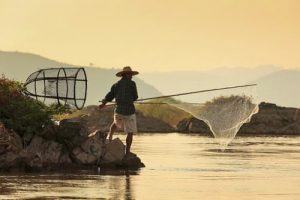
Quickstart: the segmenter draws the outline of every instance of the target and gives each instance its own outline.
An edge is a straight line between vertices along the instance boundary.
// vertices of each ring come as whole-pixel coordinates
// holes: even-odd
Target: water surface
[[[97,199],[224,199],[230,200],[235,199],[243,200],[258,199],[300,199],[300,137],[237,137],[224,153],[218,150],[218,146],[212,138],[195,135],[187,135],[174,133],[170,134],[139,135],[135,136],[132,150],[140,156],[146,167],[138,171],[122,171],[105,173],[101,171],[80,171],[70,173],[66,171],[57,173],[21,174],[0,174],[0,199],[88,199],[92,198]],[[125,135],[117,135],[124,141]]]

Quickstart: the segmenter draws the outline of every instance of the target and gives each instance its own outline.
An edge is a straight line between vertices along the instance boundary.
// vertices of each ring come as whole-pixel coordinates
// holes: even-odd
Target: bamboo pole
[[[208,92],[214,91],[225,90],[239,88],[255,86],[257,86],[257,84],[248,84],[246,85],[241,85],[228,87],[218,88],[203,90],[188,92],[175,94],[159,96],[147,98],[139,99],[134,102],[138,102],[143,101],[150,100],[164,98],[166,98],[180,96],[192,94]],[[114,103],[109,105],[111,105],[115,104],[117,102],[112,102],[110,103]],[[101,102],[103,101],[98,101]]]

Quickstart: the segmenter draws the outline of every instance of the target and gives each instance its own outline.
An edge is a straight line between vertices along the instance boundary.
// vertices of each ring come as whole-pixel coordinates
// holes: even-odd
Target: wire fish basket
[[[24,85],[26,89],[24,93],[29,96],[33,97],[40,101],[44,102],[46,104],[56,103],[62,105],[69,105],[74,106],[78,109],[82,109],[86,101],[87,93],[87,76],[84,68],[48,68],[44,69],[41,69],[31,74],[27,79]]]

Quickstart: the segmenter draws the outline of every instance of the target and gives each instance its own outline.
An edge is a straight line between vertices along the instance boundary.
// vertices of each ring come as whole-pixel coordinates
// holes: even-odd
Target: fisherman
[[[130,66],[127,66],[122,69],[124,70],[117,72],[116,75],[118,77],[123,77],[119,81],[112,85],[111,89],[102,101],[102,104],[98,105],[101,110],[106,104],[106,103],[111,101],[115,98],[116,103],[116,107],[114,113],[114,120],[110,127],[109,138],[109,142],[111,142],[114,133],[116,129],[124,127],[124,132],[127,133],[126,142],[126,155],[130,154],[130,148],[132,143],[133,137],[133,133],[137,133],[137,128],[135,110],[134,101],[138,99],[137,89],[135,82],[131,80],[133,76],[140,73],[132,70]]]

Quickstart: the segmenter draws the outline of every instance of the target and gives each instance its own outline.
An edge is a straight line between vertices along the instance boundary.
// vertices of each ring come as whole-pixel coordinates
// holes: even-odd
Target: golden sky
[[[119,68],[125,65],[130,65],[142,71],[200,70],[221,67],[254,67],[271,64],[291,68],[300,68],[300,0],[160,0],[0,0],[0,50],[36,53],[49,58],[73,64],[88,65],[92,62],[95,66],[113,68]]]

